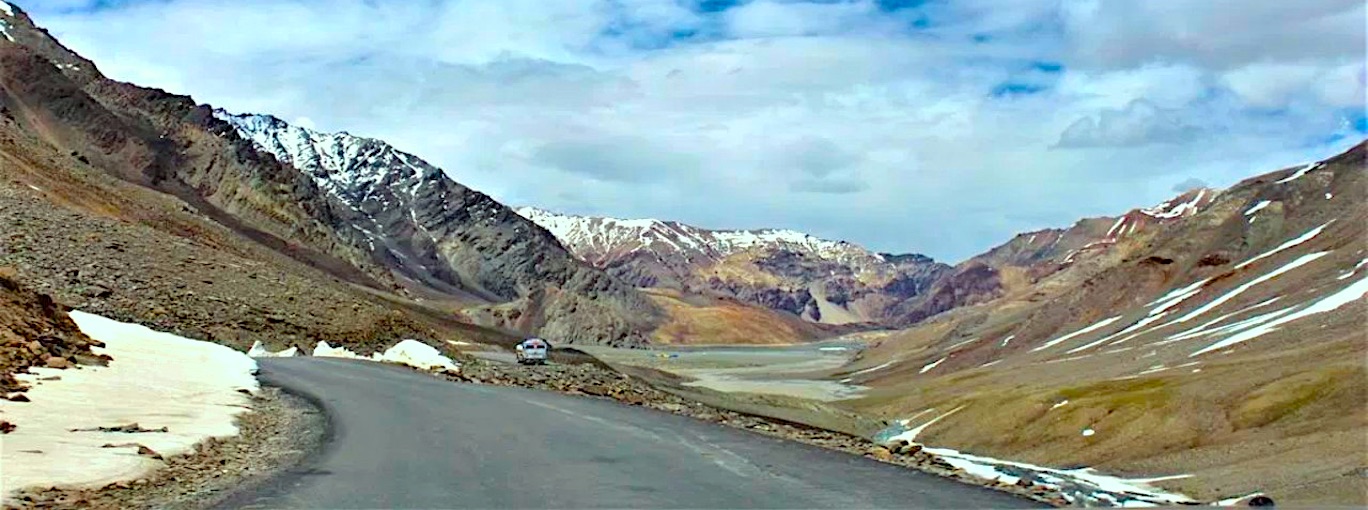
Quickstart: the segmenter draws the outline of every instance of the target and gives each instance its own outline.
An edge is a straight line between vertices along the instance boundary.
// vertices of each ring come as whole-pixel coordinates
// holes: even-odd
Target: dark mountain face
[[[533,331],[564,342],[640,343],[659,320],[659,310],[634,289],[571,256],[548,233],[487,196],[457,184],[433,166],[378,141],[344,135],[327,160],[279,150],[289,144],[270,144],[270,138],[293,129],[276,119],[220,115],[187,97],[105,79],[92,63],[65,49],[17,8],[6,23],[7,40],[0,40],[0,112],[27,132],[122,179],[178,197],[195,210],[253,240],[352,283],[393,292],[414,292],[477,306],[468,316],[498,325]]]

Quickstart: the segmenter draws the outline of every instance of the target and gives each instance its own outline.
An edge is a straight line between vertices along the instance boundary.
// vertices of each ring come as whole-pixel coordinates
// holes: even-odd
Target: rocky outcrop
[[[92,352],[91,347],[102,347],[102,343],[86,336],[66,314],[66,309],[54,301],[50,296],[32,291],[15,279],[12,270],[0,268],[0,399],[26,388],[14,377],[32,367],[63,369],[80,364],[105,364],[109,358]]]

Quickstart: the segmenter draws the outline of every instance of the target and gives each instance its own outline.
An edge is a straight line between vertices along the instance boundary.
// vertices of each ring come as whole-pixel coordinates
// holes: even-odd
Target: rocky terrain
[[[1222,191],[1196,190],[1158,207],[1104,220],[1085,220],[1068,229],[1025,234],[971,262],[995,269],[1003,282],[999,298],[947,312],[883,338],[838,377],[873,388],[862,398],[842,403],[846,408],[885,419],[959,410],[924,431],[928,443],[980,454],[1050,465],[1087,465],[1118,473],[1194,475],[1163,484],[1199,498],[1264,491],[1280,502],[1361,505],[1368,447],[1361,439],[1368,420],[1364,366],[1368,243],[1368,172],[1364,172],[1366,144],[1333,158],[1253,177]]]
[[[474,305],[465,319],[559,338],[566,342],[641,343],[660,318],[651,300],[569,255],[548,234],[486,196],[451,181],[440,170],[377,141],[347,136],[309,133],[277,125],[268,117],[230,117],[186,97],[109,80],[89,61],[61,46],[17,7],[3,14],[7,37],[0,42],[0,121],[11,138],[19,141],[13,155],[47,171],[97,170],[143,189],[174,197],[199,219],[168,224],[142,223],[177,237],[196,241],[205,220],[227,228],[233,234],[339,279],[381,293],[428,300],[449,311]],[[103,214],[110,201],[147,199],[121,188],[122,197],[64,194],[64,204]],[[287,140],[310,142],[302,146],[288,145]]]
[[[92,353],[91,347],[101,347],[101,343],[86,336],[66,314],[66,310],[48,295],[35,292],[15,280],[12,270],[0,266],[0,398],[20,399],[25,386],[15,378],[15,374],[24,373],[29,367],[67,368],[80,364],[104,364],[109,357]]]

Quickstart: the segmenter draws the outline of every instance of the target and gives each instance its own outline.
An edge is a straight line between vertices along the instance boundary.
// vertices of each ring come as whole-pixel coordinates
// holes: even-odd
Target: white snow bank
[[[319,342],[313,352],[312,356],[368,360],[380,362],[386,362],[406,365],[425,370],[431,370],[440,368],[453,371],[459,369],[459,364],[441,354],[436,348],[416,340],[406,339],[394,345],[382,353],[374,353],[368,357],[359,355],[344,347],[333,347],[323,341]]]
[[[416,340],[406,339],[388,349],[382,354],[373,355],[373,359],[377,361],[396,363],[426,370],[441,369],[454,371],[458,370],[458,366],[454,361],[440,353],[436,348]]]
[[[12,17],[15,16],[11,5],[4,1],[0,1],[0,11],[4,12],[5,15]]]
[[[1368,278],[1364,278],[1298,311],[1261,324],[1255,324],[1247,330],[1237,333],[1190,355],[1195,356],[1223,348],[1258,337],[1276,330],[1277,327],[1311,315],[1332,311],[1346,304],[1354,302],[1368,295]]]
[[[0,401],[4,419],[17,425],[17,429],[0,440],[0,483],[7,499],[12,491],[26,487],[61,485],[95,486],[138,477],[163,463],[135,453],[137,447],[101,448],[103,444],[137,442],[163,455],[183,454],[205,438],[235,436],[238,432],[232,418],[247,409],[248,397],[237,390],[255,391],[258,387],[255,377],[256,364],[251,358],[228,347],[172,335],[74,310],[70,315],[83,332],[106,345],[93,351],[114,357],[108,366],[61,370],[37,368],[19,378],[31,385],[28,404]],[[148,429],[167,427],[168,433],[127,433],[72,432],[68,429],[118,426],[135,422]],[[59,380],[38,380],[55,375]]]
[[[1257,261],[1271,256],[1289,248],[1299,245],[1317,236],[1327,227],[1336,220],[1330,220],[1332,221],[1315,228],[1268,251],[1237,265],[1236,269],[1242,268],[1252,264]]]
[[[272,352],[265,348],[260,341],[255,341],[246,353],[250,357],[293,357],[298,355],[298,350],[295,346],[279,351]]]
[[[351,359],[368,359],[355,353],[344,347],[332,347],[325,341],[319,341],[312,353],[312,356],[319,357],[331,357]]]
[[[1099,322],[1069,334],[1050,340],[1030,352],[1035,352],[1043,350],[1068,340],[1097,330],[1105,327],[1123,318],[1123,316],[1116,316]]]

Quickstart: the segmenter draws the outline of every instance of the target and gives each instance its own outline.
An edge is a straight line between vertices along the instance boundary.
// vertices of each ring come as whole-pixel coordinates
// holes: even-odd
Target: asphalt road
[[[322,407],[329,423],[325,446],[303,465],[226,501],[226,507],[311,508],[1025,508],[1039,506],[1016,497],[853,456],[616,402],[515,388],[452,383],[397,367],[362,361],[301,357],[260,359],[261,381],[306,396]]]

